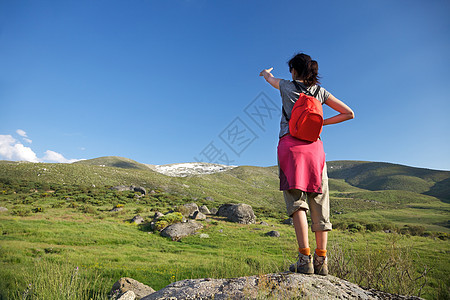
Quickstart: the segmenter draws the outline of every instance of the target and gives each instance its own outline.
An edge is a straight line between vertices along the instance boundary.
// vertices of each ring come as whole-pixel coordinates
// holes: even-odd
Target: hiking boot
[[[314,274],[322,275],[324,276],[328,275],[327,256],[318,256],[315,252],[314,254]]]
[[[313,260],[311,255],[304,255],[300,253],[299,252],[299,257],[298,261],[290,266],[289,270],[292,272],[307,274],[312,274],[314,273]]]

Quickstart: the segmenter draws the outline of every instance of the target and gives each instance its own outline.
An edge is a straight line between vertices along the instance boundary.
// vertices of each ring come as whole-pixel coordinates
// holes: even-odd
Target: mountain
[[[127,158],[120,157],[114,156],[105,156],[107,157],[93,158],[95,159],[84,160],[78,161],[72,164],[99,166],[105,167],[105,166],[109,167],[113,167],[127,169],[132,169],[149,170],[149,167],[146,165]]]
[[[352,186],[372,191],[385,190],[403,190],[436,197],[446,202],[450,202],[450,172],[405,166],[397,164],[378,162],[348,161],[333,161],[327,163],[328,167],[328,174],[330,178],[339,179],[343,180]]]
[[[107,167],[112,167],[124,169],[128,169],[151,170],[168,176],[179,177],[183,177],[197,175],[211,174],[232,169],[237,166],[230,166],[218,164],[197,162],[189,163],[180,163],[160,165],[143,164],[127,158],[112,156],[102,157],[93,159],[78,161],[73,164]]]

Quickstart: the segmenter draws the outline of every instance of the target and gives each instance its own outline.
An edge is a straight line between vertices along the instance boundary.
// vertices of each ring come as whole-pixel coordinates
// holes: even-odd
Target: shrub
[[[354,223],[350,223],[347,228],[351,232],[355,232],[362,231],[363,227],[362,225],[356,222],[352,222]]]
[[[384,228],[383,227],[381,224],[377,223],[368,223],[370,224],[366,224],[366,229],[373,232],[376,231],[380,231]]]
[[[173,212],[175,213],[170,213],[160,218],[155,224],[155,229],[159,231],[163,230],[166,227],[173,224],[181,222],[183,218],[183,215],[179,212]]]
[[[37,207],[33,209],[34,214],[35,213],[44,212],[44,209],[41,207]]]

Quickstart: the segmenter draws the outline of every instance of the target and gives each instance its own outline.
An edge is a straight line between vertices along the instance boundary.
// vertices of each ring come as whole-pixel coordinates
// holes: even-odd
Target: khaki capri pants
[[[313,232],[320,231],[328,231],[332,230],[332,225],[330,221],[330,208],[328,182],[327,169],[326,164],[325,165],[322,174],[322,180],[321,184],[322,188],[322,194],[301,191],[297,189],[285,190],[283,192],[284,199],[286,204],[287,214],[291,217],[298,210],[302,209],[310,212],[311,222],[312,220],[311,229]]]

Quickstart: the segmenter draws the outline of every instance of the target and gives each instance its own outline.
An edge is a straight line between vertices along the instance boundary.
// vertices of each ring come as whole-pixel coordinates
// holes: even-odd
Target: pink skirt
[[[277,150],[278,154],[280,186],[280,190],[284,190],[297,189],[306,192],[322,193],[321,183],[322,179],[322,173],[325,162],[325,155],[322,141],[310,142],[297,139],[289,135],[280,138]]]

